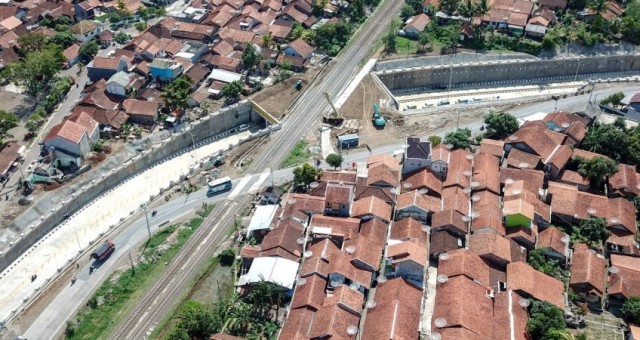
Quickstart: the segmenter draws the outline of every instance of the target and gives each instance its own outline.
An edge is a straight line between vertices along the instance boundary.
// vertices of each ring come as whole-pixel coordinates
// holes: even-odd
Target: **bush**
[[[632,297],[625,302],[622,307],[621,310],[624,320],[630,323],[640,324],[640,297]]]
[[[229,266],[233,265],[236,256],[235,251],[233,248],[228,248],[224,250],[218,255],[218,261],[219,259],[221,265],[224,266]]]
[[[104,151],[105,146],[104,144],[104,140],[100,139],[92,146],[92,151],[96,152],[100,152]]]
[[[549,339],[549,333],[556,331],[565,329],[565,323],[563,311],[557,307],[545,301],[533,301],[530,313],[530,318],[527,323],[526,329],[532,339]]]

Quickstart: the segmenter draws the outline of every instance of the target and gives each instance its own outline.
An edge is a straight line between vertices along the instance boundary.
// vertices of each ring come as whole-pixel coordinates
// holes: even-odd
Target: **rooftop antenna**
[[[608,269],[610,273],[614,274],[619,272],[619,268],[615,266],[610,266],[612,267],[608,267],[610,268]]]
[[[387,278],[383,275],[381,275],[377,277],[376,281],[379,283],[383,283],[387,281]]]
[[[447,323],[446,319],[441,317],[436,319],[435,322],[436,327],[441,328],[445,327],[447,324]]]
[[[347,245],[346,249],[345,249],[348,254],[353,254],[356,250],[356,246],[352,245],[348,246]]]
[[[307,283],[305,282],[307,282],[305,278],[298,278],[296,282],[298,286],[302,286],[303,285]]]
[[[437,281],[440,283],[444,283],[448,281],[448,276],[443,274],[441,274],[437,276]]]
[[[347,328],[347,334],[352,335],[353,335],[357,334],[358,330],[358,327],[353,325],[352,325],[348,327]]]
[[[449,254],[447,253],[441,253],[439,256],[439,260],[444,261],[448,260],[449,258]]]
[[[527,299],[522,298],[522,299],[519,300],[519,305],[524,308],[526,308],[530,305],[530,301]]]

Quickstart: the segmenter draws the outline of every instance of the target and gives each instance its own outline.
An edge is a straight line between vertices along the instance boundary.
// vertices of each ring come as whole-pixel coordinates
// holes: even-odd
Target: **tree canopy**
[[[519,124],[516,117],[507,112],[499,111],[501,112],[491,112],[486,115],[484,121],[486,125],[486,138],[504,139],[509,135],[515,132],[519,128]]]
[[[25,55],[32,52],[38,51],[45,47],[48,40],[47,36],[43,34],[37,33],[26,33],[28,34],[21,35],[18,39],[18,46],[20,47],[20,51]]]
[[[463,128],[457,130],[453,132],[446,133],[443,143],[446,144],[450,144],[452,147],[452,149],[467,149],[467,150],[471,148],[471,130],[467,128]]]
[[[7,131],[17,126],[19,121],[17,116],[13,113],[4,110],[0,110],[0,144],[3,144],[6,138],[13,137]]]
[[[299,166],[293,169],[294,179],[293,181],[295,186],[303,186],[307,187],[310,183],[314,182],[317,176],[318,172],[314,167],[307,163],[306,163],[301,166]]]
[[[589,179],[592,187],[597,190],[602,190],[602,185],[605,178],[617,172],[617,163],[609,158],[597,156],[590,159],[589,160],[579,159],[578,172],[583,176]]]
[[[636,164],[637,158],[636,153],[629,152],[632,145],[632,141],[629,134],[617,128],[612,124],[601,124],[595,123],[588,131],[580,146],[582,149],[608,156],[616,161],[631,164]],[[634,139],[636,151],[640,149],[640,134],[637,134]],[[635,129],[636,133],[640,131]]]
[[[440,145],[442,143],[442,139],[441,137],[436,135],[431,135],[433,136],[429,136],[428,139],[431,144],[432,148],[433,147]]]
[[[594,246],[598,246],[608,238],[610,234],[606,227],[606,223],[604,219],[595,217],[590,218],[585,220],[582,220],[578,226],[574,226],[572,230],[572,237],[575,243],[587,243]]]
[[[222,89],[222,95],[228,99],[230,100],[234,100],[238,98],[242,92],[244,87],[241,81],[233,81],[233,82],[226,84]]]
[[[94,58],[97,53],[99,49],[99,45],[94,41],[93,40],[83,44],[80,48],[78,53],[81,60],[86,63],[90,61]]]
[[[55,75],[60,68],[61,64],[64,60],[61,47],[57,45],[48,45],[40,50],[29,53],[23,58],[10,64],[7,69],[7,76],[17,85],[23,87],[28,95],[35,98]]]
[[[329,155],[328,155],[326,159],[326,162],[330,165],[334,167],[334,169],[338,167],[341,167],[343,162],[343,158],[342,155],[333,153]]]
[[[564,314],[562,310],[546,301],[533,301],[531,305],[530,318],[527,323],[526,329],[532,339],[536,340],[546,339],[550,337],[550,333],[556,331],[565,329],[565,323]]]
[[[623,92],[619,91],[619,92],[614,93],[605,98],[605,99],[601,100],[600,104],[605,105],[619,106],[620,105],[622,100],[624,99],[625,95]]]
[[[260,62],[261,56],[257,49],[256,48],[253,44],[249,43],[243,52],[242,56],[244,67],[247,69],[253,69]]]
[[[352,29],[351,25],[343,20],[338,20],[337,22],[327,23],[317,28],[316,33],[313,37],[313,40],[318,48],[325,50],[330,54],[335,56],[346,44],[350,38]]]
[[[624,303],[621,309],[622,315],[625,321],[636,324],[640,324],[640,297],[632,297],[626,301]]]
[[[114,41],[119,44],[123,44],[127,43],[130,39],[131,38],[130,35],[125,32],[122,31],[118,31],[114,36]]]
[[[556,278],[562,281],[566,280],[565,274],[561,268],[558,260],[551,259],[547,258],[547,257],[541,249],[534,249],[529,252],[527,262],[536,270],[548,275]]]
[[[165,88],[162,97],[164,99],[165,105],[168,109],[172,110],[176,108],[183,108],[188,107],[189,95],[191,91],[192,83],[189,77],[185,75],[183,75],[176,78],[170,83]]]
[[[60,45],[61,47],[66,49],[72,45],[76,42],[76,38],[71,32],[67,31],[62,31],[64,32],[60,32],[49,38],[49,43]]]

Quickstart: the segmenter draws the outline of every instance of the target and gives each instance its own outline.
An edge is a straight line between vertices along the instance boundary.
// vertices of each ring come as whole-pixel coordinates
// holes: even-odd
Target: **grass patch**
[[[280,165],[281,169],[295,165],[303,162],[309,159],[313,154],[307,150],[308,142],[305,140],[300,140],[294,147],[290,154],[287,157]]]
[[[198,213],[199,216],[193,218],[184,224],[171,225],[155,234],[146,244],[144,255],[145,260],[136,265],[134,271],[127,269],[115,280],[113,274],[102,284],[76,316],[77,322],[71,321],[67,326],[65,339],[98,339],[108,337],[112,329],[126,316],[136,303],[160,277],[164,273],[165,269],[181,248],[202,223],[203,219],[212,211],[213,205]],[[170,244],[166,241],[171,237],[176,237]]]
[[[417,41],[408,39],[408,38],[397,36],[396,39],[396,53],[394,54],[401,55],[407,55],[416,54],[419,46]]]

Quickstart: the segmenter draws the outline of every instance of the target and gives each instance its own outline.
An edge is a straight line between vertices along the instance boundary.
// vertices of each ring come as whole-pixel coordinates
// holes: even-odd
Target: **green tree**
[[[60,46],[65,49],[69,47],[75,43],[76,42],[76,38],[72,33],[68,31],[63,31],[65,32],[60,32],[51,37],[48,42],[52,44],[56,44]]]
[[[388,53],[395,53],[397,48],[396,43],[396,32],[399,25],[399,23],[395,18],[391,23],[388,30],[387,34],[383,37],[383,40],[385,48],[385,52]]]
[[[56,45],[50,45],[40,50],[30,53],[24,58],[10,64],[6,74],[17,85],[23,87],[28,95],[35,98],[59,70],[61,64],[64,60],[61,47]]]
[[[502,139],[515,132],[519,128],[519,124],[517,118],[507,112],[499,111],[501,112],[491,112],[486,115],[484,121],[486,125],[486,137],[489,138]]]
[[[460,5],[460,0],[441,0],[440,3],[440,10],[450,15],[457,11]]]
[[[18,45],[23,55],[36,51],[38,51],[45,47],[48,39],[44,34],[36,33],[28,33],[23,35],[19,36],[18,41]]]
[[[421,51],[425,51],[425,47],[431,42],[431,39],[429,35],[427,30],[423,30],[425,31],[421,32],[418,38],[418,44],[420,45],[420,49]]]
[[[114,41],[118,44],[126,44],[130,39],[131,38],[130,35],[125,32],[121,31],[118,31],[114,36]]]
[[[431,144],[432,148],[441,144],[442,143],[442,139],[441,137],[436,135],[431,135],[433,136],[429,136],[428,139]]]
[[[81,59],[86,62],[90,61],[94,58],[97,53],[99,49],[99,45],[94,41],[93,40],[83,44],[80,48],[78,53],[80,58]]]
[[[550,330],[547,334],[545,338],[545,340],[573,340],[575,339],[573,335],[568,331],[565,329],[561,329],[563,330]]]
[[[407,4],[413,8],[416,13],[422,13],[423,5],[423,1],[421,0],[405,0],[406,4]]]
[[[593,246],[601,245],[601,242],[606,241],[610,234],[606,227],[606,223],[604,219],[595,217],[589,218],[580,222],[579,226],[573,228],[572,236],[575,242],[580,243],[587,243]]]
[[[437,32],[438,32],[435,38],[437,40],[442,44],[444,48],[452,49],[455,54],[457,45],[459,41],[460,37],[460,26],[457,24],[447,24],[449,25],[440,26]]]
[[[599,16],[606,10],[608,3],[609,0],[588,0],[587,4],[589,8],[590,8],[595,11],[596,15]]]
[[[4,110],[0,110],[0,144],[4,143],[4,139],[12,137],[12,135],[8,133],[8,129],[9,130],[17,126],[19,121],[17,116],[13,113]]]
[[[92,147],[92,151],[96,152],[100,152],[104,151],[105,147],[105,143],[104,140],[100,139],[98,139],[94,144]]]
[[[622,316],[626,322],[636,324],[640,324],[640,297],[636,296],[630,298],[626,301],[624,303],[621,309]]]
[[[273,306],[277,306],[279,308],[282,302],[285,292],[284,288],[268,281],[261,280],[253,284],[251,288],[251,291],[248,295],[247,301],[254,305],[261,315],[265,318],[269,318],[269,313]]]
[[[477,12],[477,8],[473,0],[464,0],[460,5],[458,12],[462,17],[469,19],[473,18],[476,14]]]
[[[337,154],[333,153],[329,155],[328,155],[326,159],[326,162],[330,165],[334,167],[334,169],[338,167],[341,167],[343,162],[343,158],[341,154]]]
[[[232,266],[235,260],[236,254],[233,248],[228,248],[224,250],[218,255],[218,257],[219,261],[222,266]]]
[[[243,63],[245,68],[250,70],[254,68],[255,66],[259,64],[261,56],[253,44],[249,43],[243,52],[242,57]]]
[[[189,96],[193,84],[190,78],[186,75],[182,75],[174,79],[170,84],[165,87],[162,97],[164,99],[165,107],[171,110],[178,108],[183,109],[188,106]]]
[[[452,149],[471,149],[471,130],[467,128],[463,128],[457,130],[453,132],[450,132],[446,134],[444,139],[444,143],[452,145]]]
[[[135,29],[140,32],[146,30],[147,26],[147,22],[143,21],[139,21],[141,22],[136,22],[134,25]]]
[[[622,100],[624,99],[625,95],[623,92],[616,92],[607,97],[600,102],[600,104],[605,105],[610,105],[615,107],[620,105]]]
[[[402,22],[406,22],[408,19],[416,14],[416,12],[414,8],[407,4],[404,4],[401,9],[400,16],[402,20]]]
[[[475,11],[476,16],[481,17],[482,17],[489,13],[492,8],[490,4],[489,0],[478,0],[477,4],[476,5],[476,13]]]
[[[565,325],[564,314],[562,310],[546,301],[533,301],[531,305],[530,316],[526,328],[528,333],[532,339],[547,339],[550,332],[558,330],[565,330]]]
[[[588,131],[580,146],[582,149],[605,155],[619,162],[626,162],[630,159],[629,150],[631,142],[628,134],[621,131],[611,124],[601,124],[595,123]]]
[[[544,253],[541,249],[535,249],[529,252],[527,261],[529,265],[538,271],[563,281],[565,280],[565,276],[557,260],[547,258]]]
[[[222,95],[228,99],[229,100],[234,100],[238,98],[243,90],[244,87],[241,81],[233,81],[233,82],[226,84],[222,89]]]
[[[191,340],[191,338],[188,333],[187,330],[181,327],[175,327],[168,336],[168,340]]]
[[[306,163],[301,166],[294,168],[293,172],[294,176],[294,180],[293,181],[295,186],[303,186],[307,187],[310,183],[315,181],[318,171],[314,167]]]
[[[591,187],[597,190],[602,190],[602,185],[605,177],[609,176],[617,172],[617,166],[616,162],[608,158],[598,156],[590,159],[581,161],[578,167],[578,172],[583,176],[589,178]]]
[[[179,327],[185,329],[191,339],[207,339],[218,329],[216,329],[219,324],[215,322],[215,318],[213,314],[213,310],[209,307],[198,302],[190,300],[185,303],[178,314],[177,318],[180,323]]]
[[[262,46],[266,48],[269,48],[271,45],[273,39],[271,33],[266,33],[268,34],[263,35],[261,39],[262,41]]]
[[[43,117],[37,112],[36,112],[30,116],[27,121],[25,125],[26,129],[32,134],[35,134],[44,121]]]

